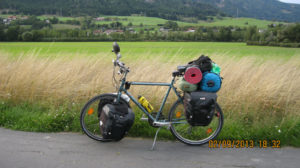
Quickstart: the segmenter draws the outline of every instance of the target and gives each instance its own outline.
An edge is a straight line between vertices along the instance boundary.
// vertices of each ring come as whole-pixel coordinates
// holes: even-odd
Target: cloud
[[[279,1],[287,3],[293,3],[300,4],[300,0],[279,0]]]

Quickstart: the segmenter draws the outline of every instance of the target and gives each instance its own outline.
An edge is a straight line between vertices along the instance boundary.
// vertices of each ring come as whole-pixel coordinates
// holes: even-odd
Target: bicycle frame
[[[125,72],[124,78],[122,79],[120,87],[117,94],[117,102],[119,101],[123,91],[144,113],[145,114],[154,122],[158,122],[163,109],[167,99],[171,90],[172,89],[173,89],[175,93],[180,100],[182,100],[181,96],[179,94],[174,86],[176,76],[175,78],[174,76],[171,82],[172,83],[163,83],[145,82],[130,82],[130,85],[135,85],[154,86],[167,86],[169,87],[165,95],[162,103],[158,112],[157,113],[156,118],[153,117],[138,101],[128,92],[126,88],[124,88],[126,81],[127,73],[129,72]],[[163,121],[159,121],[162,122],[166,122],[165,120]]]

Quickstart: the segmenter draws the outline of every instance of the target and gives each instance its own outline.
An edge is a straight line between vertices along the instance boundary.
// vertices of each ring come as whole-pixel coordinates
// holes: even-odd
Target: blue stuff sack
[[[203,77],[201,83],[200,82],[200,87],[202,91],[211,92],[215,92],[219,91],[221,87],[222,81],[221,77],[217,74],[215,73],[207,72],[203,74]]]

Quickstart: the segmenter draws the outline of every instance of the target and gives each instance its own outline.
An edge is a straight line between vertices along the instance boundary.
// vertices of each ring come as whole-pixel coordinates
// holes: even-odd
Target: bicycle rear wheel
[[[178,100],[178,101],[174,103],[169,113],[169,120],[171,123],[171,131],[174,136],[180,141],[186,144],[191,145],[202,145],[208,142],[216,137],[220,132],[222,128],[224,119],[222,111],[219,105],[217,104],[214,117],[211,123],[207,126],[192,126],[187,122],[186,117],[184,113],[184,106],[182,102],[183,101]]]
[[[99,107],[99,103],[102,102],[102,106],[103,106],[108,103],[113,103],[117,97],[116,95],[112,94],[103,94],[95,97],[88,101],[85,105],[81,111],[80,120],[81,127],[83,132],[89,137],[95,140],[104,142],[113,141],[109,139],[104,139],[100,128],[100,123],[98,110],[102,110],[103,109],[98,109]],[[121,98],[119,103],[125,103],[129,106],[127,102]]]

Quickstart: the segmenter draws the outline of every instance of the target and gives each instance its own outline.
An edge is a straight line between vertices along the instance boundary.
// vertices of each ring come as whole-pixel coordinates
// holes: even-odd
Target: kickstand
[[[161,127],[159,127],[156,132],[153,143],[151,150],[153,151],[155,146],[158,133],[160,131]]]

